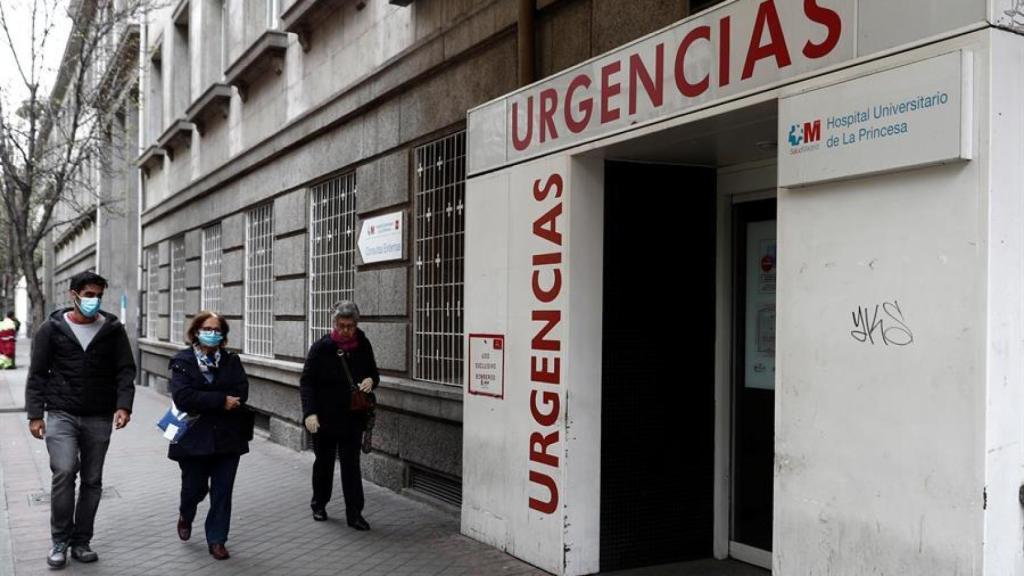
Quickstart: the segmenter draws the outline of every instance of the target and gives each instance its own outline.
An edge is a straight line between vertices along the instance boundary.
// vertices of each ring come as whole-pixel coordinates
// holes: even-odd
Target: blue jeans
[[[77,416],[61,411],[49,411],[47,415],[45,440],[49,456],[52,475],[51,504],[51,534],[54,543],[63,542],[73,545],[89,543],[93,536],[95,517],[102,494],[102,472],[112,430],[112,416]],[[76,479],[80,475],[80,486],[77,503],[75,497]]]
[[[215,455],[180,459],[179,464],[182,474],[182,482],[179,513],[191,524],[196,515],[198,505],[209,492],[210,498],[210,506],[205,523],[206,537],[208,544],[223,544],[227,542],[230,525],[233,487],[240,459],[240,455]]]

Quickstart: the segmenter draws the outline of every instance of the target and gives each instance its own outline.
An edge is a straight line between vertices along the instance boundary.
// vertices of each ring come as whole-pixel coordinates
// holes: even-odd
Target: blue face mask
[[[201,345],[209,347],[215,347],[220,345],[223,341],[223,335],[219,332],[211,330],[200,330],[198,333],[198,340]]]
[[[87,318],[95,317],[101,306],[101,297],[94,297],[88,298],[78,297],[78,308],[80,313]]]

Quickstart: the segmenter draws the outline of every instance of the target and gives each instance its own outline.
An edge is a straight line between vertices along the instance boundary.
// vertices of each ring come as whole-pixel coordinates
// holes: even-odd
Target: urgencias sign
[[[707,102],[854,57],[854,2],[847,0],[737,0],[696,18],[689,19],[470,112],[471,141],[484,147],[470,153],[471,172],[477,172],[581,143],[649,120],[671,116]]]

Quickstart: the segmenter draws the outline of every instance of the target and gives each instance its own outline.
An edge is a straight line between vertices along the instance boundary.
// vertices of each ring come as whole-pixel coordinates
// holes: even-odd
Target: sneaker
[[[72,558],[81,563],[90,563],[98,561],[98,554],[92,550],[88,544],[77,544],[70,547]]]
[[[68,547],[67,543],[61,542],[54,544],[50,550],[47,559],[47,564],[53,568],[63,568],[67,563],[67,551]]]
[[[312,516],[315,521],[326,521],[328,517],[325,509],[321,508],[319,509],[314,509]]]

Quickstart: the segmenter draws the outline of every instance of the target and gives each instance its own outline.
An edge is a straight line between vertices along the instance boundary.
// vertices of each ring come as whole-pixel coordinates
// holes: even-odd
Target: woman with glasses
[[[362,515],[364,500],[360,467],[360,453],[363,432],[370,417],[367,400],[380,379],[372,347],[364,332],[358,328],[359,309],[352,301],[341,301],[335,304],[332,317],[332,331],[313,343],[307,355],[300,381],[300,386],[304,423],[313,439],[315,458],[312,474],[313,494],[311,504],[314,521],[327,520],[326,506],[331,499],[335,460],[340,458],[342,487],[348,526],[358,530],[369,530],[370,526]]]
[[[178,462],[182,473],[182,481],[177,532],[180,540],[189,541],[198,504],[209,494],[210,508],[205,521],[205,534],[210,554],[217,560],[224,560],[230,557],[225,545],[229,531],[233,488],[241,454],[248,453],[253,430],[252,414],[245,406],[248,394],[248,379],[238,356],[225,349],[229,328],[228,322],[222,317],[209,311],[202,311],[192,320],[186,335],[187,348],[174,356],[170,362],[171,379],[170,390],[175,407],[188,414],[188,427],[178,441],[170,445],[168,458]]]

